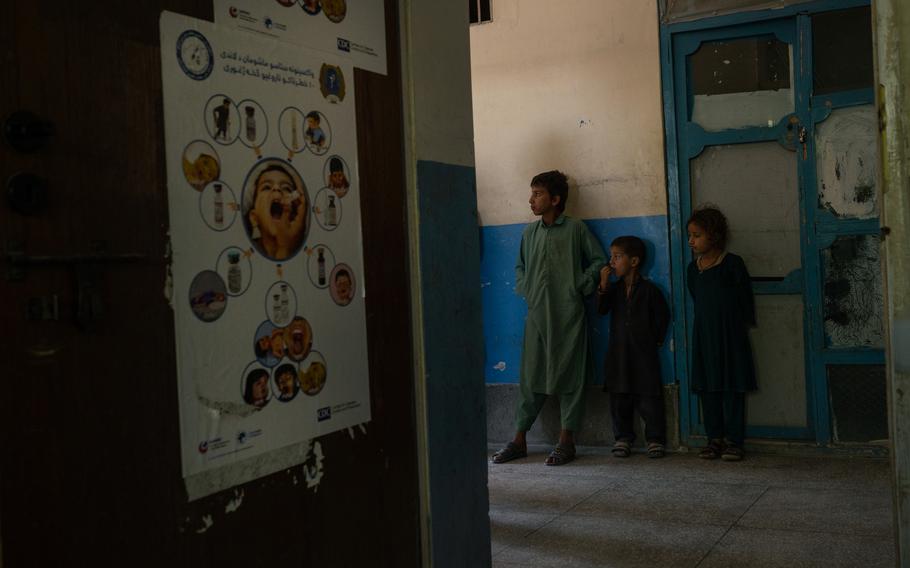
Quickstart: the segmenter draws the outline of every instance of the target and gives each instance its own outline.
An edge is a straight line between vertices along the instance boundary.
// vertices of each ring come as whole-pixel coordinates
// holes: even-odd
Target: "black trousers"
[[[741,392],[721,391],[723,392],[704,392],[698,393],[702,406],[703,419],[708,439],[726,439],[730,442],[739,446],[743,446],[745,431],[745,393]]]
[[[610,392],[610,400],[614,437],[617,441],[625,440],[631,443],[635,438],[633,423],[635,409],[645,422],[645,439],[650,443],[654,442],[662,444],[666,444],[666,425],[663,400],[661,395],[653,396]]]

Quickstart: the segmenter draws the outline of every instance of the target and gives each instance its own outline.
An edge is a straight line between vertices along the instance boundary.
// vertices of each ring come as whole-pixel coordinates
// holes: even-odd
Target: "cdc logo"
[[[350,41],[342,38],[337,38],[337,48],[342,51],[350,52]]]
[[[331,407],[325,407],[317,410],[317,419],[319,422],[327,420],[331,418]]]

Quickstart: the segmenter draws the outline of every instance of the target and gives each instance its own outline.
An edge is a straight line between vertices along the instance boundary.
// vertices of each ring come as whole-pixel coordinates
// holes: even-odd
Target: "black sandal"
[[[612,453],[615,457],[622,458],[626,458],[630,456],[631,451],[631,447],[629,442],[625,440],[617,440],[612,449]]]
[[[710,440],[707,446],[698,454],[700,459],[716,459],[720,457],[724,451],[723,442],[720,440]]]
[[[549,466],[558,466],[566,464],[574,460],[576,455],[574,446],[566,446],[558,444],[548,457],[545,464]]]
[[[513,460],[527,457],[527,449],[517,445],[513,442],[509,442],[506,446],[493,454],[492,458],[492,462],[496,464],[502,464]]]
[[[647,454],[649,458],[660,458],[664,457],[665,453],[665,449],[664,445],[658,442],[653,442],[648,444],[647,450]]]
[[[724,449],[720,458],[724,461],[740,461],[744,458],[744,453],[743,449],[738,446],[734,444],[728,444]]]

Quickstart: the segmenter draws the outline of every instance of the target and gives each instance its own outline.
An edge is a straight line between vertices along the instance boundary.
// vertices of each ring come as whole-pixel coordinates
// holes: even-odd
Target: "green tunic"
[[[530,224],[524,229],[516,271],[516,293],[525,298],[529,307],[525,326],[520,373],[520,380],[534,392],[545,394],[569,393],[575,391],[593,379],[593,361],[589,346],[584,304],[584,297],[593,292],[599,279],[599,272],[606,260],[603,249],[582,221],[561,214],[550,227],[539,221]]]

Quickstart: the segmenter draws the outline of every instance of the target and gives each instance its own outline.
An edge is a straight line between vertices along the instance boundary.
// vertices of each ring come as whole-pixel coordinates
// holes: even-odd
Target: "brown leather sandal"
[[[723,442],[720,440],[710,440],[707,446],[701,450],[701,452],[697,455],[702,459],[715,459],[720,458],[724,450]]]

